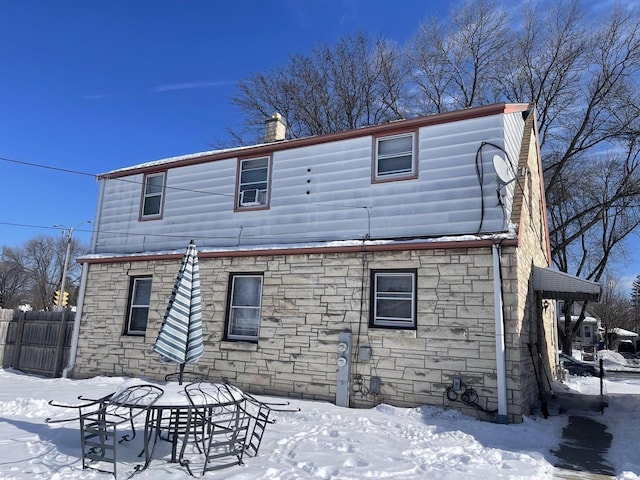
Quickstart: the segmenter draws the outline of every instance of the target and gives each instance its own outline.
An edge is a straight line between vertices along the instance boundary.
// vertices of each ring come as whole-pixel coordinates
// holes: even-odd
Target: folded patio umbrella
[[[160,354],[163,360],[179,364],[179,383],[182,384],[185,363],[195,363],[203,355],[203,343],[200,286],[198,261],[196,245],[191,241],[183,258],[155,345],[153,349],[156,353]]]

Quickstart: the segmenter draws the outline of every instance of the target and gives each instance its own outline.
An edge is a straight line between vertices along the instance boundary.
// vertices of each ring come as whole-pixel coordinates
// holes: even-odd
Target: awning
[[[598,283],[579,278],[572,275],[545,267],[544,268],[533,266],[533,282],[534,290],[540,294],[542,298],[599,302],[602,289]]]

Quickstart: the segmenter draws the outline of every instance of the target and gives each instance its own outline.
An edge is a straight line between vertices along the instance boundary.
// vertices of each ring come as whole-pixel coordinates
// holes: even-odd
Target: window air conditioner
[[[259,190],[254,189],[250,190],[245,190],[240,192],[240,206],[257,206],[266,204],[266,190]]]

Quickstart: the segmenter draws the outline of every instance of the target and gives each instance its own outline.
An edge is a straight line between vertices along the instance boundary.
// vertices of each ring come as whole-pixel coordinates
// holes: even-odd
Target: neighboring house
[[[205,354],[192,368],[214,380],[225,379],[253,393],[332,401],[344,406],[367,407],[383,402],[399,406],[440,405],[480,412],[483,419],[517,423],[539,401],[543,372],[555,376],[557,346],[553,308],[542,308],[542,298],[598,298],[599,286],[551,270],[543,184],[534,108],[525,104],[496,104],[304,139],[284,140],[284,124],[277,115],[268,120],[266,144],[166,159],[109,172],[99,177],[100,188],[91,253],[84,258],[80,301],[69,371],[74,376],[125,375],[160,378],[177,367],[163,364],[152,349],[181,258],[192,238],[199,250],[205,344]]]
[[[573,340],[573,350],[580,351],[584,360],[595,360],[595,353],[601,345],[604,345],[604,329],[601,325],[601,320],[599,316],[591,311],[587,307],[584,318]],[[564,331],[565,321],[565,301],[559,301],[557,306],[558,318],[558,327],[561,332]],[[582,302],[572,302],[571,320],[573,325],[578,320],[581,312],[582,306]]]
[[[621,328],[617,327],[607,331],[609,349],[619,351],[620,344],[624,343],[631,344],[635,354],[636,346],[638,339],[638,335],[637,333]]]

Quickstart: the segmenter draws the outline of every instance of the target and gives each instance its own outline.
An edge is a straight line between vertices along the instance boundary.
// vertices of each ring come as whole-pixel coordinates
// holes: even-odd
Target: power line
[[[0,157],[0,160],[11,163],[27,166],[39,168],[68,173],[85,176],[89,176],[94,178],[98,175],[85,172],[57,167],[31,162],[22,161],[8,158],[4,157]]]
[[[169,190],[184,191],[186,192],[203,194],[215,196],[222,196],[232,198],[236,196],[233,194],[228,194],[208,191],[189,189],[187,188],[165,185],[165,188]],[[112,178],[106,177],[106,181],[117,181],[126,183],[130,183],[143,186],[144,182],[140,181],[126,179],[121,177],[116,178]]]
[[[32,167],[56,171],[66,173],[91,177],[97,180],[98,174],[96,174],[46,165],[33,162],[28,162],[19,160],[11,159],[4,157],[0,157],[1,161]],[[177,187],[165,185],[166,189],[171,190],[182,191],[217,196],[222,196],[232,198],[236,196],[234,194],[230,194],[207,191],[190,189],[181,187]],[[139,185],[144,185],[144,181],[138,181],[120,177],[116,178],[111,178],[107,175],[105,180],[112,181],[117,181]]]
[[[28,228],[47,229],[56,230],[60,230],[60,228],[58,227],[39,225],[26,224],[18,223],[6,222],[0,221],[0,225],[4,225],[11,226]]]
[[[247,239],[268,241],[283,237],[288,238],[290,233],[274,234],[265,237],[257,235],[241,235],[232,235],[216,236],[208,234],[204,234],[204,236],[199,236],[192,233],[186,234],[171,234],[140,232],[125,232],[95,229],[82,229],[78,228],[74,232],[80,232],[96,234],[102,234],[118,236],[139,237],[148,237],[165,238],[184,239],[199,238],[203,240],[238,240]],[[25,228],[31,228],[53,230],[59,230],[59,227],[55,227],[46,225],[35,225],[0,221],[0,225],[4,225]],[[311,241],[323,241],[324,239],[316,237],[300,235],[299,240],[308,242]]]

